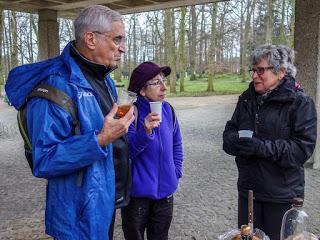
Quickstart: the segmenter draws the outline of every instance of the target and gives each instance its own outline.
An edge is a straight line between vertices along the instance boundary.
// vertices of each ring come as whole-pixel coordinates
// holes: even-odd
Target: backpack
[[[34,97],[38,97],[46,99],[56,104],[68,112],[72,116],[73,122],[73,135],[80,135],[80,125],[77,116],[77,108],[75,104],[71,98],[67,94],[60,90],[52,86],[45,84],[40,84],[31,91],[28,95],[25,102],[21,107],[18,112],[17,117],[19,130],[22,137],[24,141],[24,145],[25,155],[32,172],[33,169],[32,145],[29,136],[27,126],[27,104],[30,99]]]
[[[135,128],[138,129],[139,121],[138,122],[139,117],[139,113],[137,104],[136,103],[136,102],[133,103],[134,107],[135,123]],[[176,125],[177,118],[175,112],[175,111],[173,107],[170,103],[168,103],[171,109],[173,120],[173,129],[175,129]]]

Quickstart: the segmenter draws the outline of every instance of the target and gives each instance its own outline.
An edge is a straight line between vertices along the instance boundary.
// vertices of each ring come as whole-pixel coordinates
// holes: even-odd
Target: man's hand
[[[130,125],[134,120],[133,110],[132,106],[125,116],[119,119],[114,118],[116,114],[118,107],[114,102],[113,107],[109,113],[106,116],[104,120],[104,124],[102,129],[100,133],[97,136],[99,145],[101,146],[105,146],[127,133]]]
[[[146,133],[150,135],[151,134],[153,129],[160,126],[160,118],[159,114],[158,114],[154,112],[150,113],[149,113],[144,120],[144,126]]]
[[[238,151],[238,155],[243,157],[247,157],[251,156],[256,155],[257,152],[261,143],[261,140],[257,138],[253,137],[254,138],[250,138],[242,137],[244,138],[239,138],[236,144],[236,147]]]

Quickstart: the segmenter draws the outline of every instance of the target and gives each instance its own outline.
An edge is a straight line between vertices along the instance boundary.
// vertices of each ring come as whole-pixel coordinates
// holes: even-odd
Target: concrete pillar
[[[40,60],[44,60],[53,57],[57,56],[60,52],[59,47],[59,28],[57,20],[57,11],[53,10],[46,9],[42,9],[38,11],[39,15],[39,21],[38,25],[39,29],[38,33],[39,35],[39,54]]]
[[[320,4],[319,0],[296,0],[295,15],[295,31],[294,44],[296,52],[297,77],[297,81],[300,82],[310,96],[312,96],[315,101],[317,107],[318,127],[318,135],[316,148],[313,159],[313,167],[320,170]]]

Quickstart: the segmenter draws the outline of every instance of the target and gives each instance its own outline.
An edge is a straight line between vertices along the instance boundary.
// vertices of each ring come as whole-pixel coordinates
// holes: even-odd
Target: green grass
[[[198,76],[197,80],[191,81],[187,78],[184,83],[185,91],[180,93],[180,80],[176,84],[176,88],[177,94],[170,93],[170,88],[171,87],[167,86],[168,90],[167,89],[168,97],[173,96],[209,96],[213,95],[234,94],[239,94],[248,88],[249,82],[249,77],[245,83],[241,82],[240,76],[235,74],[217,74],[214,78],[213,82],[214,86],[214,92],[207,92],[207,87],[208,85],[207,80],[207,76],[199,77]],[[129,80],[125,79],[121,82],[125,85],[125,88],[127,88]]]
[[[177,94],[170,93],[170,88],[171,87],[167,86],[168,90],[167,91],[168,97],[173,96],[209,96],[213,95],[234,94],[239,94],[248,88],[249,80],[249,76],[247,82],[242,83],[239,75],[233,74],[217,74],[214,78],[213,82],[214,86],[214,92],[207,92],[207,76],[199,77],[194,81],[190,81],[189,78],[185,79],[185,91],[180,93],[180,80],[176,84],[176,88]],[[116,83],[116,85],[123,85],[126,89],[128,85],[128,79],[123,79],[121,83]],[[4,93],[4,85],[0,85],[3,95]]]

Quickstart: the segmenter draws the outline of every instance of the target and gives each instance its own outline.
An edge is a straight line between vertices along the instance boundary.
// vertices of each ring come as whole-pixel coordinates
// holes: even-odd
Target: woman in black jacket
[[[304,164],[312,154],[316,143],[316,110],[313,100],[305,94],[294,78],[297,69],[293,66],[294,56],[294,51],[285,46],[267,45],[261,45],[254,50],[251,57],[252,65],[250,72],[252,79],[248,89],[241,94],[231,120],[227,122],[223,135],[223,148],[226,153],[236,156],[235,160],[238,168],[238,226],[248,223],[247,202],[248,189],[254,191],[254,222],[256,227],[262,230],[273,240],[279,240],[282,217],[286,210],[290,209],[293,197],[304,197]],[[238,130],[253,130],[253,138],[239,138]]]

